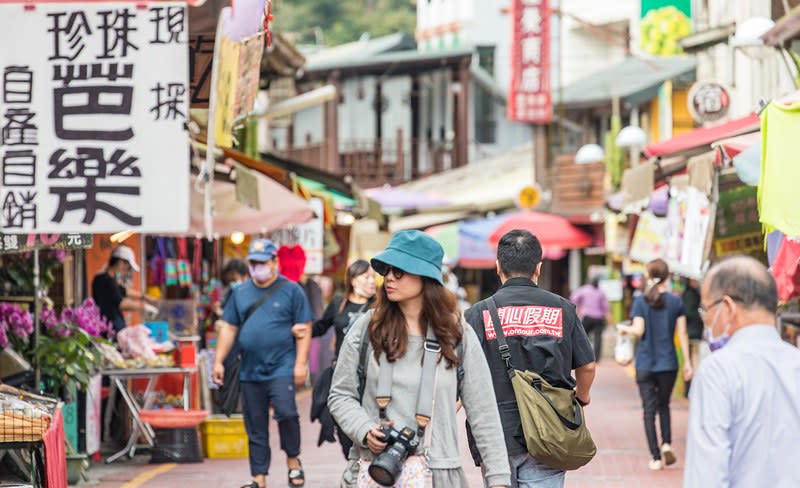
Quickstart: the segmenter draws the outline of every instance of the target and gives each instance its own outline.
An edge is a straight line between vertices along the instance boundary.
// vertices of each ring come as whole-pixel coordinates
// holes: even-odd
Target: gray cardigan
[[[486,478],[489,485],[510,486],[510,471],[504,439],[490,374],[483,352],[473,329],[462,320],[464,376],[462,380],[462,403],[486,469]],[[328,403],[331,414],[345,433],[353,440],[361,458],[371,460],[373,455],[363,443],[368,431],[379,423],[379,414],[375,399],[379,367],[370,344],[367,350],[368,367],[363,402],[359,404],[357,369],[361,339],[370,317],[370,312],[356,322],[346,336],[334,372]],[[457,388],[456,368],[447,369],[445,360],[439,363],[438,382],[431,430],[430,469],[456,469],[461,467],[458,444],[458,430],[456,406]],[[406,426],[416,430],[415,414],[423,351],[423,337],[410,335],[407,353],[395,362],[393,371],[392,400],[387,409],[387,416],[398,430]]]

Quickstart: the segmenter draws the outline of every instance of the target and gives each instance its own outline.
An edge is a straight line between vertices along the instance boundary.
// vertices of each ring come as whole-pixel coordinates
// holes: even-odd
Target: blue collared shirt
[[[686,467],[684,477],[684,488],[762,487],[779,488],[800,488],[800,462],[797,457],[800,440],[800,350],[782,341],[773,326],[748,326],[735,333],[725,347],[711,355],[702,362],[691,388]]]

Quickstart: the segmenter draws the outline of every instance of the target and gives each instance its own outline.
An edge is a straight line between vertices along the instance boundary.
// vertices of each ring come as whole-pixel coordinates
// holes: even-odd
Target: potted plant
[[[92,299],[87,299],[79,307],[63,309],[60,315],[50,308],[43,309],[41,320],[43,332],[33,353],[45,378],[45,390],[64,397],[63,393],[68,390],[69,383],[73,381],[79,390],[85,391],[90,379],[100,371],[104,362],[104,357],[96,344],[103,342],[112,329],[107,321],[100,313],[99,309]]]

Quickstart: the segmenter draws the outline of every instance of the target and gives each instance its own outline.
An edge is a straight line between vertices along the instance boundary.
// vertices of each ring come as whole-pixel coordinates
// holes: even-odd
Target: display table
[[[157,380],[160,376],[168,374],[183,374],[183,410],[189,410],[190,398],[189,388],[190,382],[190,376],[197,371],[196,367],[188,368],[173,368],[117,369],[104,370],[101,374],[108,377],[111,384],[111,388],[106,409],[104,422],[106,435],[110,432],[110,424],[117,393],[121,395],[133,421],[133,428],[127,444],[123,449],[107,458],[105,463],[111,463],[126,455],[130,458],[134,456],[138,447],[137,443],[139,436],[143,435],[147,443],[145,447],[153,447],[155,440],[155,434],[151,426],[141,419],[140,412],[151,408],[154,400],[154,388]],[[144,392],[142,404],[140,406],[128,385],[128,380],[137,378],[147,379],[147,385]]]

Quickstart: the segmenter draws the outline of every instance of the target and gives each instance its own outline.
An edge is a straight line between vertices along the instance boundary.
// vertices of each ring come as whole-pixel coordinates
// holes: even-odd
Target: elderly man
[[[703,282],[701,311],[706,327],[706,336],[715,352],[701,364],[691,389],[687,453],[684,483],[685,488],[728,487],[800,487],[800,465],[795,458],[800,430],[800,350],[782,341],[775,328],[777,301],[776,284],[764,266],[753,258],[738,256],[726,259],[712,268]]]

